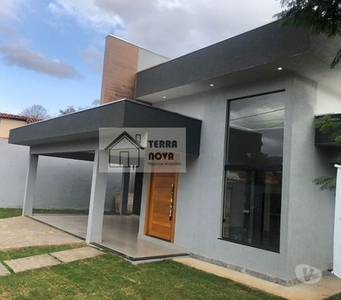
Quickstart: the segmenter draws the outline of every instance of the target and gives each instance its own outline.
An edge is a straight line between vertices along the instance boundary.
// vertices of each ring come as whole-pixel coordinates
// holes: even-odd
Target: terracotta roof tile
[[[23,116],[11,114],[3,113],[0,112],[0,119],[9,119],[14,120],[25,121],[27,123],[32,123],[36,122],[41,121],[41,119],[32,117]]]

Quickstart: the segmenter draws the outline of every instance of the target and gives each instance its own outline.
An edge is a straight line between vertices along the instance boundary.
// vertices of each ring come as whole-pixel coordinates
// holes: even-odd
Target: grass
[[[55,214],[79,214],[83,215],[84,214],[88,214],[88,210],[64,209],[33,209],[33,213]],[[23,215],[22,214],[22,209],[20,208],[0,208],[0,219],[14,217]],[[106,210],[105,215],[111,215],[116,213],[114,212],[107,212]]]
[[[22,209],[20,208],[0,208],[0,219],[13,217],[20,216],[21,216],[22,212]]]
[[[15,274],[0,278],[0,299],[105,299],[198,299],[282,299],[257,291],[253,290],[223,278],[193,269],[172,261],[165,261],[147,264],[133,265],[110,252],[102,256],[77,262]],[[10,257],[16,257],[20,252],[33,253],[46,253],[52,250],[46,247],[40,247],[37,249],[10,251]],[[57,251],[55,247],[52,251]]]

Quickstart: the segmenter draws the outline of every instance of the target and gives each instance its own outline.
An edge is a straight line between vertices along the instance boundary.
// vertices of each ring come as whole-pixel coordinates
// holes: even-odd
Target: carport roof
[[[99,128],[104,128],[111,127],[120,128],[129,127],[186,128],[186,151],[188,155],[198,156],[200,147],[201,121],[176,113],[137,102],[132,100],[124,99],[93,108],[43,121],[10,130],[9,143],[13,144],[30,146],[34,153],[61,157],[85,159],[90,160],[93,155],[81,157],[71,153],[83,153],[98,149],[98,144]]]

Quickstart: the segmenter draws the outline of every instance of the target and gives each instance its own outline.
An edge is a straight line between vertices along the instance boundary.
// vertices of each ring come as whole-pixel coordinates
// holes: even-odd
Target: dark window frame
[[[285,92],[285,89],[278,90],[262,93],[250,95],[242,97],[227,99],[226,112],[225,134],[224,165],[224,177],[223,204],[221,228],[221,236],[219,240],[231,242],[242,245],[250,247],[264,250],[269,251],[276,253],[280,253],[281,238],[280,234],[279,236],[278,247],[273,247],[265,245],[254,243],[250,243],[239,240],[234,239],[224,236],[225,209],[226,203],[227,180],[227,170],[244,170],[266,171],[270,171],[270,170],[283,172],[283,162],[281,165],[265,166],[267,167],[239,164],[241,165],[231,164],[228,163],[228,156],[229,140],[230,136],[229,132],[230,128],[230,105],[232,101],[239,100],[243,100],[249,98],[253,98],[267,95],[280,93]],[[282,215],[281,211],[280,220],[280,225],[281,223]],[[280,194],[282,200],[282,189]],[[282,208],[282,202],[281,205]]]

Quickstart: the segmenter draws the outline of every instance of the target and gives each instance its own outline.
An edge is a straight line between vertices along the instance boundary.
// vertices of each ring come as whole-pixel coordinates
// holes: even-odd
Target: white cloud
[[[0,47],[0,53],[4,54],[3,59],[6,64],[10,66],[16,66],[28,69],[40,73],[46,74],[54,77],[63,78],[81,78],[80,74],[70,65],[62,62],[56,59],[49,59],[40,54],[19,46],[8,44]]]
[[[141,0],[132,2],[124,0],[51,0],[49,6],[50,11],[60,18],[73,18],[81,25],[88,28],[92,28],[102,33],[113,34],[151,50],[167,56],[174,57],[192,51],[210,44],[265,24],[274,20],[271,16],[280,11],[280,0],[240,0],[236,1],[214,0]]]
[[[48,8],[53,14],[59,18],[65,17],[74,19],[81,25],[87,27],[91,27],[99,31],[106,31],[113,30],[116,26],[120,26],[122,22],[120,18],[115,12],[102,9],[95,4],[94,0],[87,1],[81,0],[54,0],[49,3]]]
[[[0,11],[0,16],[2,20],[7,19],[13,19],[18,20],[19,18],[19,10],[21,5],[25,3],[25,0],[1,0]]]
[[[98,48],[93,45],[89,45],[87,49],[81,52],[80,56],[90,67],[93,71],[98,72],[102,72],[103,62],[103,54]]]

